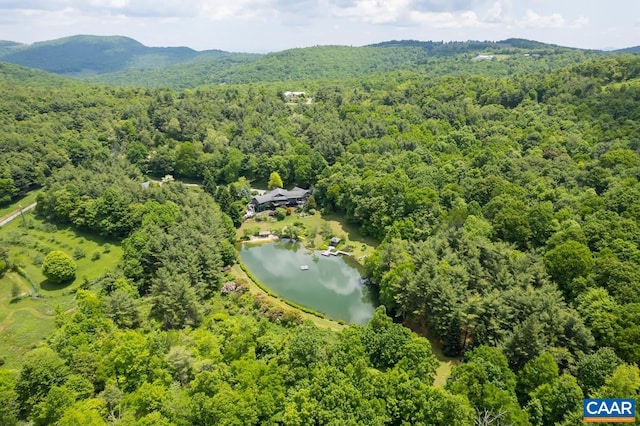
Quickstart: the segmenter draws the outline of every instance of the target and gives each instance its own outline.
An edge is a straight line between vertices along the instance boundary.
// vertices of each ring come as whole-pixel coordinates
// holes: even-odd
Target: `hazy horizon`
[[[602,50],[630,47],[640,44],[640,3],[627,0],[613,0],[606,3],[588,4],[574,0],[555,2],[548,0],[304,0],[237,0],[231,3],[220,0],[94,0],[90,2],[75,0],[26,0],[22,1],[0,0],[0,39],[29,44],[81,34],[102,35],[121,35],[135,39],[148,46],[185,46],[198,50],[218,49],[228,51],[261,53],[321,45],[361,46],[389,40],[456,41],[520,38],[571,47]]]

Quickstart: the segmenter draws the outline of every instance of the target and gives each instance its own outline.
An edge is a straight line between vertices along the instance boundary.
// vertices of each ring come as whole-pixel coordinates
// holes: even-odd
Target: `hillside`
[[[220,55],[233,55],[226,52],[214,50],[201,52],[185,47],[148,47],[131,38],[119,36],[102,36],[78,35],[70,37],[36,43],[29,45],[6,42],[0,43],[0,61],[8,62],[33,68],[41,69],[49,72],[71,76],[82,76],[100,74],[120,71],[126,69],[147,69],[161,67],[192,60],[204,54],[210,58]]]
[[[0,62],[0,82],[14,84],[23,84],[27,83],[33,87],[53,87],[76,86],[80,84],[78,81],[65,77],[40,70],[12,64]]]
[[[530,52],[549,52],[550,50],[563,51],[569,51],[580,50],[530,40],[522,39],[513,38],[495,42],[489,41],[457,41],[447,42],[408,40],[394,40],[368,45],[372,47],[412,47],[419,48],[429,53],[430,56],[450,56],[462,53],[470,53],[488,50],[493,51],[506,51],[510,49],[518,50],[525,49]]]
[[[402,70],[428,74],[434,76],[454,74],[502,76],[542,71],[550,71],[603,55],[605,53],[564,47],[522,39],[509,39],[495,42],[487,41],[444,42],[406,40],[394,40],[360,47],[338,46],[318,46],[285,50],[264,55],[226,52],[218,50],[196,51],[186,47],[148,47],[128,37],[79,35],[30,45],[6,41],[0,42],[0,61],[7,62],[102,83],[143,87],[167,87],[182,89],[208,85],[260,82],[286,82],[310,80],[343,80]],[[491,56],[491,60],[473,61],[478,55]]]
[[[116,85],[131,85],[139,87],[170,87],[177,90],[224,82],[219,76],[224,75],[231,76],[241,66],[254,61],[261,56],[257,54],[218,52],[204,52],[194,59],[181,63],[157,68],[145,69],[130,69],[98,75],[85,77],[84,80]]]
[[[640,53],[640,45],[636,46],[634,46],[621,49],[615,50],[615,52],[630,53]]]
[[[498,42],[454,42],[448,43],[410,40],[392,41],[361,47],[333,46],[320,46],[292,49],[260,56],[240,56],[226,57],[222,55],[211,58],[202,56],[195,61],[160,68],[144,70],[130,70],[93,77],[89,80],[113,84],[153,87],[169,87],[180,89],[205,85],[259,82],[288,82],[310,80],[344,80],[402,70],[424,73],[434,76],[453,74],[502,76],[554,70],[602,55],[602,53],[562,47],[522,39],[511,39]],[[477,55],[492,55],[494,59],[487,61],[473,61]]]

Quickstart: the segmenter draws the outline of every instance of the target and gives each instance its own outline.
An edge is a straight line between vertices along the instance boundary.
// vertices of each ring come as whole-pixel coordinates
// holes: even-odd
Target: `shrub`
[[[38,266],[42,266],[43,263],[45,258],[45,255],[41,253],[37,253],[33,256],[32,261],[33,265]]]
[[[52,233],[57,231],[57,227],[55,224],[49,223],[44,223],[41,228],[43,231],[48,233]]]
[[[73,258],[76,260],[86,257],[86,254],[84,250],[80,247],[76,247],[74,250],[73,254]]]
[[[281,323],[284,325],[298,325],[302,323],[303,319],[302,315],[298,312],[293,310],[284,310],[281,319]]]
[[[77,264],[72,258],[62,251],[51,251],[45,258],[42,268],[43,275],[52,282],[61,283],[70,281],[74,279],[77,271]]]
[[[97,250],[93,252],[91,258],[92,261],[96,261],[100,259],[101,258],[101,254],[100,251]]]
[[[12,298],[15,298],[19,296],[21,292],[21,289],[19,284],[15,282],[13,282],[11,290],[11,294]]]
[[[287,215],[287,210],[283,208],[279,207],[275,209],[275,218],[280,221],[281,220],[285,219],[285,218]]]
[[[256,236],[258,235],[260,231],[260,227],[256,226],[250,226],[252,227],[245,228],[243,231],[243,239],[247,240],[252,236]]]

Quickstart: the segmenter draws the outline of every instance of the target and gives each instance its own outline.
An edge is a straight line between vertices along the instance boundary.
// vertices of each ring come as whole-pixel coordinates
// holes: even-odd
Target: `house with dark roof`
[[[311,191],[307,189],[303,189],[295,186],[292,190],[287,190],[280,188],[276,188],[269,192],[263,195],[258,195],[254,196],[251,202],[253,206],[254,211],[260,211],[268,209],[273,209],[279,207],[295,207],[304,205],[309,195],[311,195]]]

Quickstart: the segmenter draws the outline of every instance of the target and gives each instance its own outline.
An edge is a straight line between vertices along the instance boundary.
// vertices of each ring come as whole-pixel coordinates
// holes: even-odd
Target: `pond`
[[[356,262],[345,256],[324,256],[318,251],[307,250],[299,243],[284,241],[277,242],[258,245],[244,244],[240,250],[240,259],[254,275],[259,280],[281,297],[323,313],[333,320],[343,320],[348,323],[366,323],[371,317],[375,308],[375,304],[364,283]],[[304,265],[308,266],[307,271],[300,268]]]

